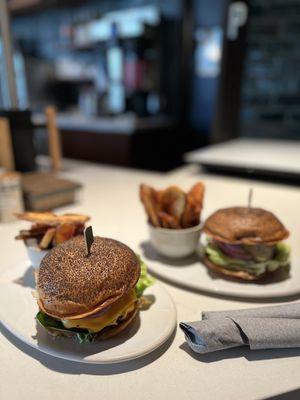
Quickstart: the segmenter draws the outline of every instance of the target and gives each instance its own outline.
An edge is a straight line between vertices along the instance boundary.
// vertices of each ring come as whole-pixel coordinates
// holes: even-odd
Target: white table
[[[291,349],[260,351],[250,351],[246,349],[236,349],[199,357],[191,355],[184,344],[184,335],[179,329],[169,342],[160,349],[144,358],[120,365],[102,366],[82,364],[65,361],[48,356],[26,346],[3,329],[0,338],[0,399],[16,400],[20,398],[34,400],[103,399],[108,400],[147,399],[239,399],[260,399],[294,390],[300,386],[300,349]],[[157,186],[175,183],[187,188],[198,179],[203,179],[207,187],[205,215],[212,212],[215,208],[232,204],[232,197],[241,204],[246,203],[249,182],[197,174],[192,166],[163,175],[76,162],[67,162],[65,176],[86,184],[79,204],[59,210],[88,213],[93,217],[92,222],[96,234],[115,238],[125,242],[134,249],[140,241],[148,238],[144,212],[138,200],[138,186],[141,181]],[[179,321],[191,321],[199,318],[202,310],[216,310],[252,307],[254,303],[237,301],[232,299],[216,298],[198,293],[194,293],[163,283],[176,303]],[[292,218],[299,218],[299,213],[293,216],[289,210],[300,208],[299,188],[257,183],[250,184],[254,189],[254,205],[264,206],[277,212],[287,225]],[[20,227],[27,223],[16,222],[0,225],[1,261],[0,269],[4,269],[26,257],[22,242],[14,242],[13,238]],[[300,240],[300,220],[297,234]]]
[[[300,172],[300,141],[250,138],[238,138],[232,140],[199,149],[186,153],[184,157],[186,162],[195,163],[208,167],[228,168],[237,171],[251,172],[253,176],[255,171],[270,175],[272,173],[279,176],[288,176],[299,180]]]

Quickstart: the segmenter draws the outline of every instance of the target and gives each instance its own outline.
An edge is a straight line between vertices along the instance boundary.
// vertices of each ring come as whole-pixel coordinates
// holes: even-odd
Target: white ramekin
[[[149,224],[149,229],[151,242],[156,251],[162,255],[167,257],[174,258],[181,258],[190,255],[195,252],[198,246],[199,242],[201,228],[200,224],[190,228],[182,229],[169,229],[165,228],[155,227]]]
[[[44,257],[49,251],[50,250],[42,250],[37,247],[31,246],[26,246],[28,257],[30,261],[31,265],[34,269],[38,269],[42,260]]]

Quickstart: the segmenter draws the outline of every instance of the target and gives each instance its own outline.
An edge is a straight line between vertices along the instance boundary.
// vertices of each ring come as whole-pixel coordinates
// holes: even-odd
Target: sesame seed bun
[[[36,284],[38,296],[38,303],[41,310],[52,317],[60,319],[72,319],[83,318],[106,309],[109,306],[135,287],[140,275],[140,263],[135,253],[123,243],[108,238],[95,237],[91,249],[91,254],[86,257],[84,240],[82,236],[78,236],[52,249],[44,258],[36,275]]]
[[[232,244],[261,244],[272,245],[288,237],[289,233],[276,216],[272,213],[263,209],[258,208],[238,207],[233,207],[231,208],[221,209],[212,214],[206,221],[203,228],[203,231],[214,239],[221,242]]]

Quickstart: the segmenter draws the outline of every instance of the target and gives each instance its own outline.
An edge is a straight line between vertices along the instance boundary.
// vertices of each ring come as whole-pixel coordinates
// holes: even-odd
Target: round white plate
[[[102,364],[123,362],[143,356],[158,348],[171,336],[176,326],[176,309],[172,300],[164,288],[158,282],[145,291],[145,295],[152,297],[155,301],[148,310],[140,311],[139,316],[132,325],[118,336],[109,340],[80,345],[71,339],[63,338],[54,339],[41,327],[36,325],[35,316],[38,310],[36,302],[31,293],[34,287],[33,268],[26,263],[20,263],[0,275],[0,320],[5,327],[18,338],[29,345],[43,352],[59,358],[80,362]]]
[[[292,244],[290,240],[292,247],[292,256],[290,276],[285,279],[280,279],[276,278],[267,282],[256,283],[250,282],[240,282],[227,279],[208,270],[206,266],[202,263],[199,255],[194,255],[184,259],[168,259],[161,256],[157,253],[149,242],[143,242],[138,251],[149,267],[149,271],[158,277],[167,281],[186,288],[219,295],[242,298],[254,298],[267,299],[293,296],[300,293],[300,270],[299,266],[300,254],[300,246],[296,243]]]

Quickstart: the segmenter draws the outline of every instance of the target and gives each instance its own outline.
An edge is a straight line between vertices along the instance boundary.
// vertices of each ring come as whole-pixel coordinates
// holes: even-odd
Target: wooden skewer
[[[92,226],[89,226],[84,229],[84,236],[85,244],[86,256],[89,256],[91,252],[91,247],[93,243],[94,239],[93,233]]]
[[[14,171],[15,169],[15,165],[13,149],[9,124],[8,120],[5,118],[0,118],[0,165],[6,169],[8,171]]]

